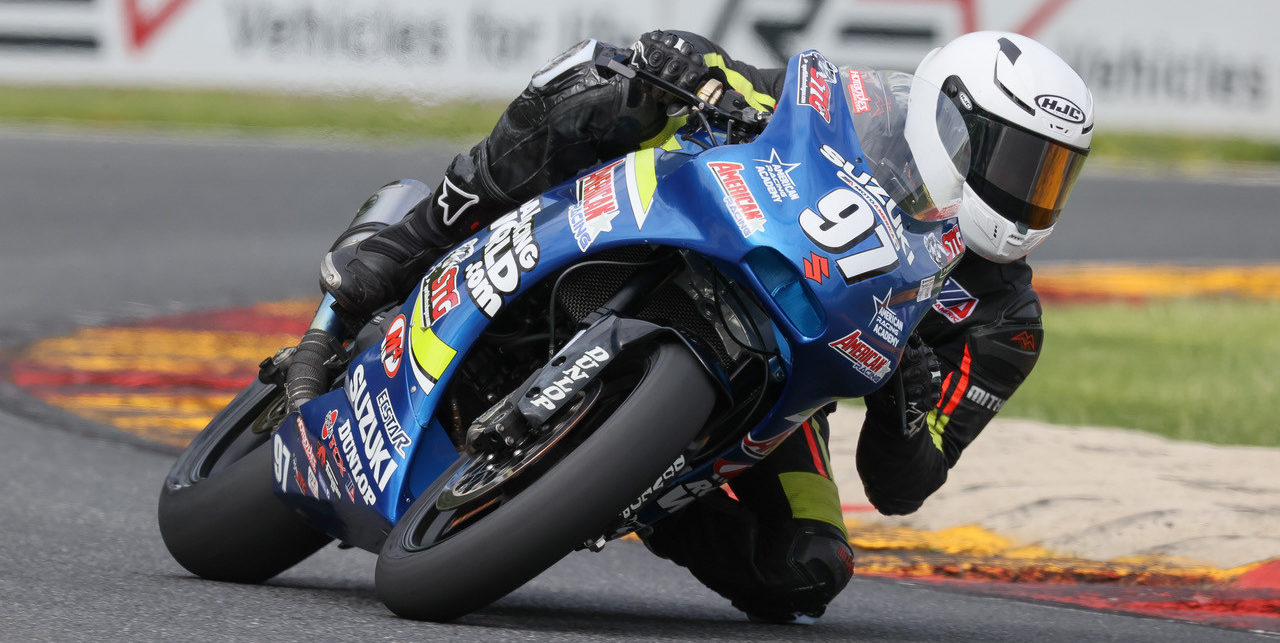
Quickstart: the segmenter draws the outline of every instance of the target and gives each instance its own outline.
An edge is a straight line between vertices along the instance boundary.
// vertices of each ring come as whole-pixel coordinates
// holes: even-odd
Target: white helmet
[[[974,32],[960,37],[926,55],[914,73],[942,89],[961,112],[970,134],[971,157],[957,215],[966,245],[985,258],[1003,263],[1021,258],[1050,235],[1088,153],[1094,124],[1092,96],[1081,77],[1065,62],[1042,44],[1019,34],[1004,32]]]

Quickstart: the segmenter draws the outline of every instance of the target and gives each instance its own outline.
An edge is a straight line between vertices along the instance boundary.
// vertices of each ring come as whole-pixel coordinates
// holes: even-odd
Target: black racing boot
[[[393,302],[430,268],[431,264],[478,228],[489,223],[509,207],[511,200],[489,186],[487,172],[476,171],[484,161],[483,147],[478,146],[469,154],[458,155],[447,170],[444,180],[431,194],[413,206],[403,218],[357,241],[347,241],[359,237],[354,227],[337,242],[323,260],[320,273],[320,288],[333,296],[344,313],[362,322],[383,306]]]

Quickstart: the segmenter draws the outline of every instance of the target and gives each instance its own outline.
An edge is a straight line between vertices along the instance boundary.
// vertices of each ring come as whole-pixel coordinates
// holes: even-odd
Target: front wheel
[[[686,346],[674,343],[661,343],[636,358],[623,355],[544,428],[545,438],[514,464],[508,461],[495,468],[464,457],[417,499],[387,537],[376,566],[377,595],[396,614],[411,619],[448,621],[491,603],[533,578],[590,538],[600,535],[621,509],[643,492],[682,452],[706,422],[715,402],[715,391],[707,374]],[[500,475],[485,475],[485,470],[505,472]]]
[[[282,387],[255,381],[235,398],[189,445],[171,470],[161,491],[158,510],[159,528],[166,546],[177,562],[196,575],[213,580],[248,583],[263,582],[300,562],[332,539],[308,525],[303,518],[274,495],[272,432],[286,416],[286,400]]]

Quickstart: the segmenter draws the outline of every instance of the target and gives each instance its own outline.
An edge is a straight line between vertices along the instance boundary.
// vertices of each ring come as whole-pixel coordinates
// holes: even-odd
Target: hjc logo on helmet
[[[1066,121],[1077,124],[1082,124],[1085,119],[1084,111],[1077,106],[1072,102],[1062,97],[1048,94],[1044,94],[1036,97],[1036,102],[1037,106]]]

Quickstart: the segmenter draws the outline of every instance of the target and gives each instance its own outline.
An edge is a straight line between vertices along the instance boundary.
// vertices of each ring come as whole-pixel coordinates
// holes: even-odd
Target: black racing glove
[[[897,425],[894,421],[884,422],[895,417],[903,420],[902,432],[904,437],[911,437],[925,427],[928,413],[935,407],[941,395],[941,364],[932,350],[914,331],[908,338],[897,370],[886,384],[865,398],[868,411],[881,419],[880,425]],[[903,397],[899,401],[899,391]]]
[[[676,34],[664,31],[653,31],[641,35],[633,47],[633,64],[691,93],[695,93],[709,73],[709,69],[703,59],[703,55],[696,52],[691,44]],[[669,102],[660,98],[660,102]]]

